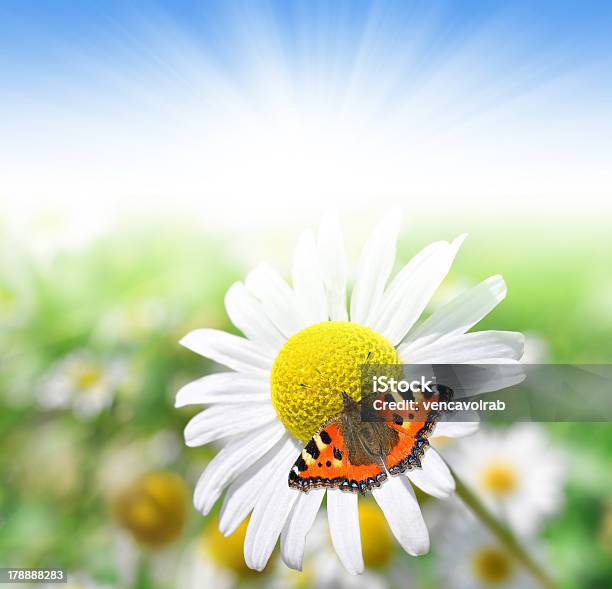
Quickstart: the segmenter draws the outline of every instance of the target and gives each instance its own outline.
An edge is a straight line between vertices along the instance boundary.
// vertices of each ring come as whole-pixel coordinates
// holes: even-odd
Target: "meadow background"
[[[195,410],[173,408],[174,395],[181,384],[205,374],[214,367],[178,345],[178,338],[197,325],[233,330],[224,311],[223,296],[229,285],[250,269],[228,237],[188,224],[153,221],[116,228],[79,248],[63,249],[41,257],[28,250],[28,242],[12,241],[0,264],[2,368],[0,386],[0,466],[3,482],[0,492],[0,566],[60,566],[108,586],[177,587],[181,566],[195,542],[217,522],[215,514],[204,519],[190,505],[191,488],[214,449],[182,447],[182,429]],[[426,242],[468,230],[471,234],[433,304],[498,271],[508,282],[509,296],[479,327],[525,331],[529,350],[537,361],[607,363],[612,357],[612,283],[605,284],[612,262],[608,224],[594,222],[586,226],[562,221],[544,228],[542,222],[522,223],[520,240],[507,223],[465,221],[427,231],[403,232],[398,257],[403,263]],[[546,561],[563,588],[608,587],[612,577],[612,469],[612,427],[606,423],[541,424],[569,461],[564,508],[549,520],[539,535],[546,549]],[[122,364],[121,376],[111,384],[112,400],[95,415],[84,417],[71,405],[54,409],[41,406],[40,393],[61,361],[77,352],[97,370],[75,396],[96,395],[92,387],[114,361]],[[149,531],[144,532],[116,506],[144,472],[174,473],[179,481],[171,481]],[[435,555],[414,559],[397,550],[393,557],[417,572],[416,587],[438,587]],[[262,235],[255,249],[279,251],[273,260],[281,267],[294,239],[279,231]],[[221,563],[253,583],[255,575],[246,573],[242,564]]]

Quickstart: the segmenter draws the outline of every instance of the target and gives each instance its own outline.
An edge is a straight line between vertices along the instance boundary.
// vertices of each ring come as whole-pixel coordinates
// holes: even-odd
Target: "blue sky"
[[[117,202],[189,204],[205,210],[208,218],[221,219],[228,213],[219,202],[244,208],[246,218],[253,218],[252,201],[287,210],[310,202],[313,215],[331,198],[339,208],[350,205],[366,211],[374,197],[422,207],[432,203],[485,208],[493,203],[572,207],[579,202],[604,202],[611,179],[605,165],[612,154],[612,26],[611,2],[93,2],[4,0],[0,5],[0,155],[8,171],[0,197],[25,215],[44,205],[78,210],[77,202],[117,211]],[[286,202],[287,194],[295,195],[291,208]]]
[[[593,62],[609,61],[612,56],[612,5],[608,2],[475,2],[471,1],[453,2],[209,2],[114,2],[6,0],[0,4],[0,60],[8,87],[18,87],[20,80],[40,81],[44,88],[52,71],[62,76],[79,62],[79,56],[103,56],[118,68],[148,57],[155,66],[155,44],[179,31],[229,73],[239,77],[246,64],[243,52],[249,48],[244,36],[274,35],[287,62],[296,69],[309,67],[314,60],[319,71],[337,65],[349,66],[367,36],[377,52],[376,58],[381,60],[410,46],[412,37],[423,34],[416,62],[405,73],[409,74],[432,65],[460,47],[467,39],[489,28],[499,34],[494,52],[483,56],[483,61],[500,59],[508,66],[519,66],[522,60],[545,60],[555,70]]]

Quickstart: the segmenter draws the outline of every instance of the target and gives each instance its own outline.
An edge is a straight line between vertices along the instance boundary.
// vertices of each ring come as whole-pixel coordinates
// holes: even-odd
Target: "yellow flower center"
[[[87,362],[83,362],[72,368],[72,378],[74,382],[79,389],[89,389],[98,383],[102,378],[103,372],[100,366]]]
[[[327,420],[341,412],[343,406],[341,393],[345,392],[357,401],[361,399],[361,365],[366,364],[399,364],[400,360],[395,349],[389,341],[369,328],[355,323],[330,321],[309,326],[289,338],[276,357],[271,373],[271,391],[272,401],[279,419],[296,438],[307,442]]]
[[[518,486],[518,479],[516,471],[510,464],[500,462],[496,462],[486,466],[481,473],[481,482],[484,488],[489,492],[498,496],[504,496],[513,492]]]
[[[493,547],[482,547],[473,555],[472,564],[474,574],[478,580],[485,583],[494,585],[503,583],[509,580],[512,574],[513,564],[508,555],[497,548]]]
[[[394,544],[395,545],[385,518],[380,509],[370,501],[360,501],[359,512],[360,533],[362,545],[362,551],[365,565],[369,568],[381,568],[388,564],[393,555]]]
[[[186,519],[187,488],[182,479],[174,473],[161,471],[148,473],[137,479],[133,484],[119,492],[113,499],[112,507],[115,517],[120,525],[130,531],[139,542],[151,546],[160,546],[171,542],[179,536],[184,526]]]
[[[215,521],[211,521],[202,534],[200,541],[200,547],[205,557],[211,558],[221,567],[227,569],[236,575],[242,577],[254,577],[261,573],[249,568],[246,564],[244,558],[244,543],[249,519],[247,518],[232,534],[226,537],[222,535],[217,526]]]

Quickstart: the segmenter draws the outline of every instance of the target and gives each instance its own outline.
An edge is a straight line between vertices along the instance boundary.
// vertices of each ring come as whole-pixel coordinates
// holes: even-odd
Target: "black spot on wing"
[[[342,453],[338,448],[334,448],[333,451],[334,458],[338,460],[342,460]]]
[[[302,456],[300,456],[295,463],[295,464],[300,472],[307,470],[307,465]]]
[[[328,432],[326,430],[322,430],[320,433],[320,437],[323,443],[327,445],[331,443],[332,439]]]
[[[306,451],[311,455],[313,459],[317,459],[319,457],[320,453],[320,452],[313,438],[307,444],[305,448]]]

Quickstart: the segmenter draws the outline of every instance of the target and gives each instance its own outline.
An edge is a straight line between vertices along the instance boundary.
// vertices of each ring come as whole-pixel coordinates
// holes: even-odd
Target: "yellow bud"
[[[175,540],[180,534],[185,524],[186,518],[186,507],[188,494],[186,486],[182,479],[174,473],[165,471],[155,471],[143,474],[131,484],[117,493],[113,498],[111,503],[112,511],[120,526],[132,533],[138,542],[151,547],[157,547],[165,545]]]

